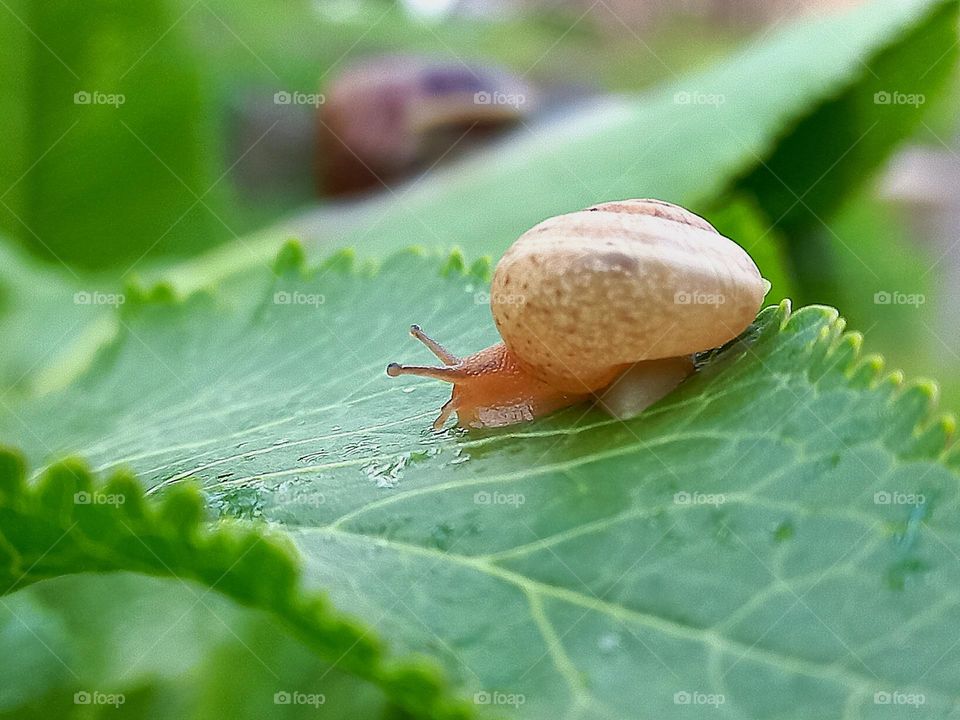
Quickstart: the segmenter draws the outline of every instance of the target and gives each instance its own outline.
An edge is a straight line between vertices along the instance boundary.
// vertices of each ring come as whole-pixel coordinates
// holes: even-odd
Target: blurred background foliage
[[[709,67],[747,44],[765,40],[793,22],[830,13],[855,2],[745,3],[603,3],[399,3],[386,0],[240,3],[235,0],[94,0],[86,4],[8,0],[0,16],[5,42],[0,57],[7,111],[0,120],[5,141],[0,148],[0,231],[54,272],[28,283],[42,298],[64,294],[55,287],[120,287],[135,277],[162,278],[164,268],[220,245],[228,259],[230,246],[247,245],[266,227],[289,217],[320,218],[295,224],[296,233],[320,247],[340,241],[382,248],[425,241],[402,211],[358,234],[350,220],[369,198],[331,201],[315,191],[324,160],[317,151],[312,108],[295,107],[278,114],[274,92],[323,92],[353,60],[386,54],[424,54],[456,64],[496,65],[515,72],[544,93],[543,109],[513,133],[520,135],[597,108],[618,112],[617,98],[683,82],[688,73]],[[960,406],[960,348],[953,310],[960,263],[952,243],[960,226],[956,201],[946,196],[928,200],[919,188],[956,182],[956,79],[937,39],[924,35],[910,45],[910,54],[882,53],[863,72],[867,83],[824,104],[734,187],[729,206],[698,207],[734,238],[755,228],[764,270],[774,281],[774,296],[836,305],[894,365],[939,379],[950,407]],[[27,371],[44,365],[76,335],[89,344],[103,329],[64,327],[66,314],[13,290],[26,284],[11,256],[0,279],[0,327],[33,326],[32,317],[58,317],[46,343],[16,333],[38,352],[10,353],[0,365],[5,385],[23,385]],[[896,87],[915,85],[922,68],[925,87],[951,80],[943,101],[919,108],[876,106],[870,75]],[[901,156],[924,146],[940,161],[905,170],[900,162],[884,167],[891,149],[905,136],[911,137]],[[877,305],[877,292],[923,294],[923,305]],[[123,96],[121,106],[77,102],[77,92]],[[431,213],[458,212],[461,204],[441,195]],[[271,249],[284,239],[282,231],[266,232]],[[84,326],[98,308],[84,308]]]
[[[42,253],[83,267],[112,267],[150,256],[187,255],[253,230],[273,218],[314,199],[309,179],[275,194],[259,192],[255,206],[245,201],[229,175],[241,175],[245,148],[232,143],[241,133],[237,126],[267,104],[278,88],[314,92],[330,79],[327,72],[355,58],[391,52],[422,52],[483,61],[495,60],[537,79],[556,80],[555,68],[562,65],[564,83],[597,91],[634,91],[655,82],[666,72],[703,64],[733,43],[736,32],[712,33],[702,24],[687,23],[651,40],[650,51],[629,36],[611,44],[598,28],[585,21],[569,27],[583,11],[572,7],[517,16],[501,23],[454,18],[441,24],[423,23],[397,3],[373,0],[350,3],[265,2],[248,5],[231,0],[146,0],[136,3],[102,0],[80,5],[62,0],[45,3],[14,0],[0,22],[12,42],[3,54],[9,108],[1,181],[12,188],[4,195],[0,227]],[[74,93],[122,94],[123,106],[77,104]],[[651,63],[651,50],[664,61]],[[670,39],[683,36],[683,46]]]
[[[206,720],[227,717],[249,720],[276,716],[279,710],[284,718],[333,717],[399,718],[377,688],[318,660],[314,653],[266,613],[246,609],[194,583],[120,573],[104,576],[70,575],[38,584],[7,599],[0,621],[0,639],[7,651],[0,660],[0,717],[34,718],[67,717],[116,717],[161,720],[189,717]],[[122,704],[83,705],[75,702],[75,695],[96,690],[124,694]],[[298,689],[305,694],[322,694],[323,703],[277,706],[273,694]],[[174,629],[158,622],[160,617],[179,617]]]

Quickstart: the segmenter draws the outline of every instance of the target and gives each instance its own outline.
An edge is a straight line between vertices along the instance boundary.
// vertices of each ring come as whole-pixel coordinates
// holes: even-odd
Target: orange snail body
[[[454,410],[462,427],[496,427],[533,419],[594,396],[617,417],[632,416],[671,391],[694,370],[690,355],[719,346],[741,334],[755,318],[768,287],[747,252],[698,216],[678,206],[655,200],[629,200],[607,203],[546,220],[523,234],[502,257],[493,275],[490,307],[503,342],[460,360],[413,326],[412,332],[445,363],[441,368],[389,365],[389,375],[414,374],[453,382],[454,390],[433,427],[440,427]]]

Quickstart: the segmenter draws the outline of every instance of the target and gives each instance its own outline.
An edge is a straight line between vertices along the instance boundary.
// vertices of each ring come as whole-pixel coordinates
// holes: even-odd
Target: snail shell
[[[504,255],[496,267],[491,288],[491,309],[502,340],[529,372],[560,390],[575,393],[600,390],[630,366],[640,361],[683,356],[720,346],[740,334],[754,320],[768,287],[746,250],[717,232],[706,220],[678,206],[655,200],[629,200],[606,203],[546,220],[524,233]]]
[[[502,341],[461,359],[414,325],[410,332],[444,364],[432,367],[389,363],[388,376],[415,375],[453,383],[453,391],[433,425],[439,429],[454,411],[462,427],[497,427],[540,417],[591,398],[615,417],[630,418],[669,393],[694,371],[692,353],[717,347],[736,337],[753,321],[769,286],[745,251],[698,216],[672,204],[654,200],[631,200],[608,203],[547,220],[523,234],[501,259],[495,271],[491,291],[491,307]]]
[[[327,87],[325,100],[317,114],[319,188],[322,194],[341,195],[381,188],[383,182],[392,182],[456,156],[506,131],[535,110],[535,89],[522,78],[489,64],[469,66],[460,61],[406,54],[367,58],[346,66]]]

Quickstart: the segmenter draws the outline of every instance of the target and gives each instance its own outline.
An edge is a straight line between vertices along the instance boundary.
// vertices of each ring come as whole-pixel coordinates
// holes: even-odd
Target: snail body
[[[444,405],[435,427],[440,427],[454,409],[462,427],[494,427],[532,419],[593,397],[618,416],[632,415],[669,392],[694,370],[690,355],[719,346],[738,336],[754,319],[768,287],[750,256],[739,245],[719,234],[706,220],[676,205],[655,200],[628,200],[601,204],[588,209],[551,218],[528,230],[510,247],[496,266],[491,287],[491,311],[503,342],[460,360],[415,328],[413,333],[445,363],[442,369],[388,365],[388,375],[412,374],[432,377],[454,383],[452,399]]]

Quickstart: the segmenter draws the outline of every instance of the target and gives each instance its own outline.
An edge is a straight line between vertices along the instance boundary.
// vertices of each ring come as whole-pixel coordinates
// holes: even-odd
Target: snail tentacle
[[[411,325],[410,330],[411,335],[422,343],[447,366],[455,365],[461,362],[460,358],[450,352],[439,343],[423,332],[419,325]]]
[[[395,377],[402,375],[412,375],[426,377],[452,383],[464,378],[467,374],[455,366],[436,367],[403,365],[396,363],[390,363],[387,367],[386,371],[388,376]]]

